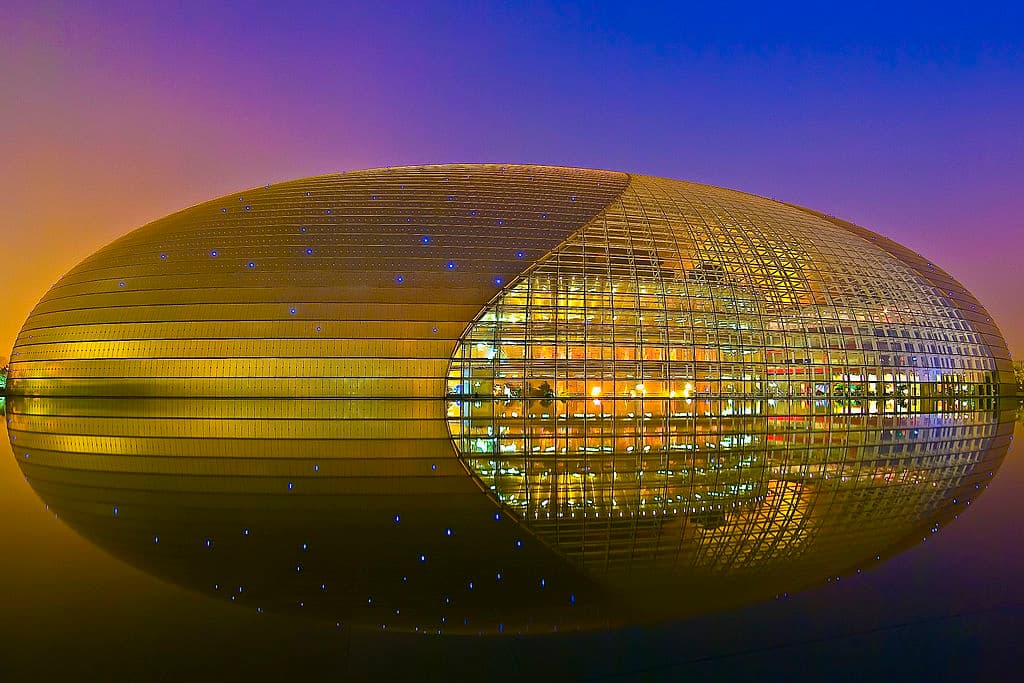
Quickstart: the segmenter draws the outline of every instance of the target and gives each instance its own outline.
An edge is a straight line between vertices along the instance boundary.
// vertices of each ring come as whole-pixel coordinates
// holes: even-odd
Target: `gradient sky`
[[[0,356],[6,357],[30,308],[60,275],[96,249],[137,226],[186,206],[251,186],[321,173],[387,165],[457,162],[521,162],[608,168],[711,183],[794,202],[860,223],[927,255],[965,283],[991,310],[1016,356],[1024,352],[1024,299],[1019,272],[1024,245],[1024,9],[1019,3],[925,4],[904,10],[891,3],[845,3],[808,12],[805,3],[741,3],[693,9],[685,4],[516,2],[312,3],[11,3],[0,0],[0,192],[4,262],[1,272]]]

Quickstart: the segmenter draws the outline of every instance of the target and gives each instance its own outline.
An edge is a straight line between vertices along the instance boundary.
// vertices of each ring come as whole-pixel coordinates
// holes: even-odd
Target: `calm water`
[[[0,673],[6,680],[67,678],[148,679],[271,677],[332,674],[339,678],[544,678],[622,680],[718,676],[756,676],[759,680],[897,678],[952,680],[1005,680],[1023,661],[1015,640],[1024,622],[1024,551],[1019,540],[1024,519],[1024,471],[1014,447],[958,518],[870,569],[793,594],[662,623],[540,636],[431,636],[368,632],[304,617],[292,594],[263,613],[207,585],[218,572],[248,572],[247,577],[272,574],[251,559],[269,557],[305,562],[300,538],[287,537],[285,552],[269,540],[257,556],[219,554],[226,559],[210,565],[202,548],[174,551],[175,537],[218,537],[208,519],[237,521],[224,508],[267,511],[252,527],[263,529],[280,514],[269,497],[241,505],[213,502],[227,497],[236,502],[254,490],[205,493],[200,486],[181,492],[143,524],[130,527],[135,502],[151,503],[163,480],[155,477],[118,490],[125,508],[107,513],[109,483],[87,469],[75,470],[73,491],[32,481],[60,511],[57,516],[29,484],[4,431],[5,454],[0,461],[4,595]],[[378,529],[362,530],[371,541],[349,547],[337,534],[338,508],[327,506],[328,523],[310,528],[309,537],[333,545],[330,568],[337,600],[394,563]],[[534,599],[532,590],[484,595],[472,614],[481,621],[503,599],[521,603]],[[472,575],[481,559],[467,554],[462,565]],[[84,438],[65,423],[60,428],[68,439]],[[503,531],[481,537],[480,549]],[[299,600],[308,585],[295,583]],[[291,575],[269,585],[298,581]],[[101,524],[82,522],[94,518],[109,520]]]

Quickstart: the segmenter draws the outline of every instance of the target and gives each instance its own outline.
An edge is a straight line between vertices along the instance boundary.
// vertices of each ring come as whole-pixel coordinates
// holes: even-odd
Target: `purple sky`
[[[0,321],[0,355],[6,355],[28,311],[56,278],[97,248],[135,227],[190,204],[268,182],[341,170],[397,164],[502,161],[598,167],[700,181],[791,201],[865,225],[923,253],[958,277],[990,308],[1016,354],[1024,351],[1024,304],[1018,271],[1024,240],[1024,51],[1019,33],[1024,10],[987,3],[902,10],[863,2],[810,15],[803,6],[778,3],[693,11],[682,4],[597,3],[588,7],[549,3],[316,3],[268,8],[258,3],[40,3],[0,6],[0,169],[5,258],[0,280],[6,306]]]

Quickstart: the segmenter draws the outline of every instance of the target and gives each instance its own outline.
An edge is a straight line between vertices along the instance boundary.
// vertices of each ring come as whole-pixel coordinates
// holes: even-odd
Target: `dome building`
[[[519,359],[519,372],[533,373],[561,396],[589,396],[594,388],[575,381],[600,379],[605,403],[644,385],[649,397],[689,391],[706,397],[846,395],[881,397],[993,396],[1000,383],[1010,384],[1005,342],[987,312],[965,288],[930,261],[872,232],[815,212],[730,190],[623,173],[545,167],[456,165],[381,169],[325,176],[272,185],[198,205],[138,229],[90,256],[56,283],[32,312],[12,350],[11,393],[27,395],[297,396],[435,398],[459,390],[459,375]],[[476,349],[490,338],[501,350]]]

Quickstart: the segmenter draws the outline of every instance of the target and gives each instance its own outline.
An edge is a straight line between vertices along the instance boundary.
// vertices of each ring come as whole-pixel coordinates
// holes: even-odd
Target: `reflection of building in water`
[[[627,571],[647,562],[745,572],[819,551],[835,538],[819,529],[841,519],[846,528],[839,543],[863,547],[865,553],[882,539],[896,539],[907,525],[922,524],[970,476],[978,476],[977,467],[996,438],[998,425],[988,410],[970,410],[965,399],[956,413],[893,412],[877,414],[850,413],[832,401],[804,401],[807,414],[745,416],[666,416],[653,411],[647,419],[624,414],[626,438],[583,429],[594,415],[554,421],[551,431],[567,446],[562,452],[531,449],[526,457],[512,450],[468,457],[467,462],[491,493],[542,538],[575,561],[613,571],[618,565]],[[676,449],[681,432],[688,433],[687,448]],[[643,437],[648,448],[632,447]],[[614,426],[617,421],[610,416],[601,422]],[[573,443],[589,445],[574,451]]]
[[[762,472],[768,492],[762,501],[724,511],[718,524],[696,541],[695,564],[713,567],[717,570],[745,571],[778,562],[782,556],[792,560],[803,558],[814,567],[817,557],[826,556],[855,548],[868,554],[879,542],[894,543],[903,535],[899,528],[925,524],[936,511],[955,504],[956,493],[969,481],[984,481],[988,474],[987,450],[997,437],[999,425],[985,416],[963,411],[958,414],[903,415],[886,418],[817,418],[802,431],[790,431],[775,437],[765,456],[767,466]],[[840,540],[827,529],[839,519],[846,528]]]
[[[670,454],[669,468],[641,458],[629,477],[612,477],[595,454],[588,473],[560,456],[536,459],[561,474],[533,484],[526,473],[507,466],[481,475],[506,512],[469,477],[447,439],[425,440],[416,449],[403,442],[402,429],[372,445],[356,437],[346,416],[361,400],[199,400],[13,397],[9,428],[15,455],[30,484],[63,520],[108,551],[162,577],[255,610],[304,614],[361,627],[446,632],[545,631],[684,616],[758,600],[871,566],[945,523],[969,505],[1001,463],[1012,432],[1012,416],[992,410],[874,415],[820,414],[786,417],[727,416],[700,428],[718,431],[717,446]],[[414,423],[427,419],[414,403],[393,398],[379,408]]]

